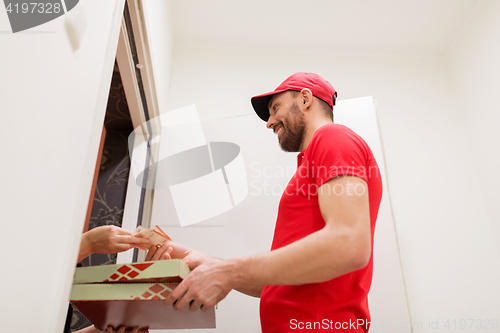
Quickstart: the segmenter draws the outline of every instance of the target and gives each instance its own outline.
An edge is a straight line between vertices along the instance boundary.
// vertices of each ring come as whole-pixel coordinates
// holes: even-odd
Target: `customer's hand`
[[[148,248],[151,242],[147,239],[133,236],[131,232],[127,230],[114,226],[99,226],[83,234],[80,247],[79,257],[79,261],[93,253],[103,253],[105,254],[122,252],[130,249],[137,245]]]

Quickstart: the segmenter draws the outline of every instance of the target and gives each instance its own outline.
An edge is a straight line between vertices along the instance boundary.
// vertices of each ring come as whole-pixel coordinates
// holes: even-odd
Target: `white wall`
[[[172,12],[170,6],[170,1],[160,0],[150,0],[142,2],[147,33],[153,66],[153,72],[156,88],[156,92],[160,113],[166,109],[167,105],[167,98],[169,89],[171,68],[172,64],[172,56],[174,40],[172,26]]]
[[[481,3],[459,37],[448,58],[450,72],[453,77],[457,93],[457,99],[461,105],[459,110],[465,121],[466,135],[471,147],[473,160],[473,169],[478,175],[478,179],[492,230],[492,235],[496,242],[497,250],[500,254],[500,190],[500,157],[498,153],[500,141],[500,105],[498,101],[500,86],[500,1],[488,0]]]
[[[46,24],[21,33],[11,34],[6,12],[0,8],[0,113],[2,118],[1,143],[0,208],[2,225],[0,295],[0,320],[2,332],[62,332],[68,306],[68,300],[90,193],[111,79],[124,1],[108,1],[86,0],[80,2],[70,13]],[[70,42],[68,31],[76,31],[77,39]],[[72,45],[79,47],[74,51]]]
[[[329,56],[278,50],[262,50],[200,47],[177,44],[175,48],[168,106],[169,111],[193,103],[197,105],[202,121],[228,116],[253,114],[249,97],[275,88],[284,78],[297,71],[310,71],[319,73],[330,81],[339,92],[340,99],[371,95],[377,100],[382,139],[386,156],[389,184],[407,284],[412,321],[423,325],[414,332],[436,331],[428,323],[438,321],[441,329],[447,319],[494,319],[497,314],[498,304],[500,269],[488,223],[488,219],[468,140],[464,135],[465,123],[457,109],[458,105],[444,61],[435,59]],[[261,134],[248,132],[249,136]]]

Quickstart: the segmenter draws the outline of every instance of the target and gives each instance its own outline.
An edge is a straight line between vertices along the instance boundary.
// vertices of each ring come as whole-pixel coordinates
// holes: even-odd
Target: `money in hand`
[[[161,247],[163,245],[168,243],[173,240],[158,226],[147,229],[141,226],[140,226],[133,232],[132,236],[149,239],[151,246]],[[136,247],[142,250],[147,250],[149,249],[137,244]]]

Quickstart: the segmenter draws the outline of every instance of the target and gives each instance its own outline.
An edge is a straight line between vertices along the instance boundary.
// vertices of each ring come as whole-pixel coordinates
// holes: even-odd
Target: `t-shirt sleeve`
[[[309,174],[318,187],[332,179],[339,176],[349,175],[358,177],[368,182],[367,171],[367,167],[369,164],[367,151],[368,147],[362,138],[346,127],[338,124],[333,126],[325,126],[318,130],[310,144],[311,149],[309,158],[310,162],[309,170]]]

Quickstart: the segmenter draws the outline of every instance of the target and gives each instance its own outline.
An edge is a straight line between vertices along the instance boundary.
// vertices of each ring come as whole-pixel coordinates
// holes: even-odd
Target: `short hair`
[[[325,115],[327,116],[333,121],[334,116],[333,115],[333,109],[328,103],[321,99],[315,96],[316,100],[320,102],[319,104]],[[290,90],[291,93],[294,98],[301,92],[298,91]]]

